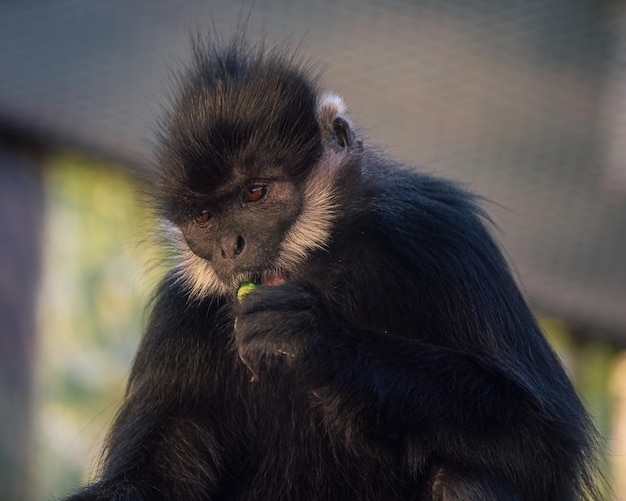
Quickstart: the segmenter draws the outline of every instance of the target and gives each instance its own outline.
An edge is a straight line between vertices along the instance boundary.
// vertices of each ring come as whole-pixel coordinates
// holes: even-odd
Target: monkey
[[[592,421],[560,362],[541,331],[495,238],[481,198],[455,183],[392,160],[353,126],[342,97],[322,90],[319,73],[293,49],[252,42],[239,35],[224,41],[208,39],[194,44],[192,64],[180,74],[173,98],[161,121],[154,166],[149,169],[147,187],[175,259],[156,292],[149,320],[130,374],[125,399],[108,436],[98,478],[69,497],[73,500],[401,500],[571,500],[600,498],[594,478],[597,437]]]

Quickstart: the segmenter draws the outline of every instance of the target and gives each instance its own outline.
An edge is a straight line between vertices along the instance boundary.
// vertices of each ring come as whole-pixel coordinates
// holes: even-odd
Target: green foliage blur
[[[146,304],[158,274],[151,262],[154,245],[147,245],[148,231],[153,225],[136,197],[134,181],[120,169],[71,154],[52,157],[45,174],[45,229],[43,255],[43,275],[38,304],[39,340],[36,382],[36,471],[38,500],[61,496],[83,483],[93,474],[102,441],[123,395],[125,381],[142,329]]]

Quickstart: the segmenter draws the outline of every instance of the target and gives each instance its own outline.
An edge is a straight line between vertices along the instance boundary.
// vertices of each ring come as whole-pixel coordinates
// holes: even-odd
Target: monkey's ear
[[[318,119],[324,143],[327,144],[332,144],[335,149],[346,149],[352,146],[355,140],[355,136],[349,121],[345,116],[346,107],[342,99],[338,95],[332,94],[325,94],[321,96],[318,105]]]
[[[347,120],[342,117],[338,116],[333,122],[333,126],[334,136],[336,142],[338,146],[345,149],[353,145],[354,139],[354,134]]]

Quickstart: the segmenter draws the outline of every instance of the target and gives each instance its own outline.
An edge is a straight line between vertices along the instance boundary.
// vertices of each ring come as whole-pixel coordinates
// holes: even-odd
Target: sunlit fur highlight
[[[334,93],[328,92],[322,95],[318,101],[317,114],[323,139],[325,142],[329,142],[332,137],[333,131],[333,122],[336,117],[340,116],[346,120],[345,114],[347,110],[347,108],[342,98]]]

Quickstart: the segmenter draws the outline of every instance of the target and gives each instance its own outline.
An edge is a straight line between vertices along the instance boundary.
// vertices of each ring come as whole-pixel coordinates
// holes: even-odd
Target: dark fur
[[[450,183],[394,164],[357,140],[344,117],[317,118],[318,89],[307,71],[293,64],[288,55],[235,43],[197,51],[195,66],[183,79],[180,94],[165,122],[159,168],[153,190],[161,214],[170,224],[187,228],[201,253],[214,256],[211,238],[220,239],[231,231],[216,220],[213,232],[185,225],[197,207],[212,207],[217,215],[229,202],[229,188],[244,179],[279,175],[292,182],[293,193],[303,194],[329,151],[342,161],[334,167],[332,224],[328,240],[289,270],[288,282],[252,292],[239,304],[235,298],[236,284],[226,292],[192,288],[188,268],[171,273],[160,286],[149,324],[131,374],[126,400],[109,437],[100,480],[72,499],[193,500],[215,499],[504,500],[568,500],[597,498],[591,477],[594,430],[562,367],[537,326],[501,254],[488,232],[474,197]],[[270,229],[267,212],[261,211],[246,225]],[[274,255],[257,248],[267,261],[261,265],[271,268]],[[305,205],[293,208],[301,219],[310,215]]]

